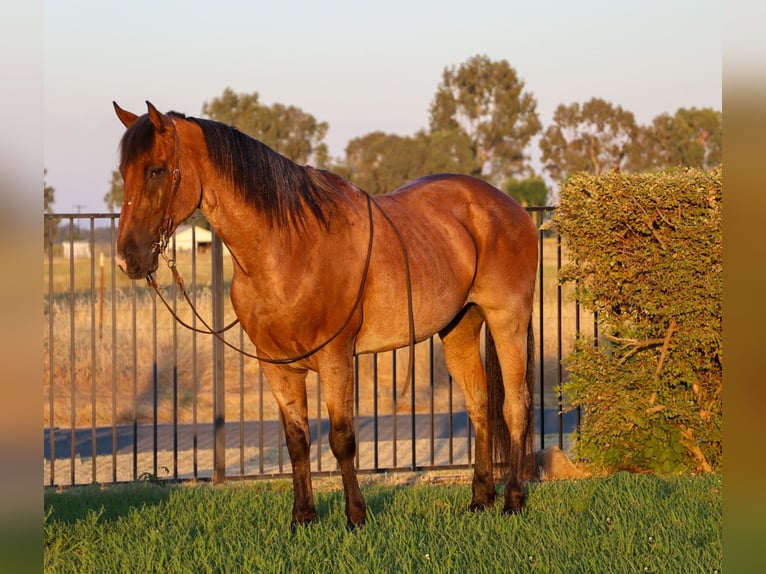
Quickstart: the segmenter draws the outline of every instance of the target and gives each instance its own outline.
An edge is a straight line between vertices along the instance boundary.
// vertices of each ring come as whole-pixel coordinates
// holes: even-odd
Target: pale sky
[[[261,103],[294,105],[330,125],[326,141],[333,157],[343,157],[347,142],[376,130],[407,136],[428,125],[430,106],[445,67],[459,65],[478,53],[510,64],[536,99],[544,129],[550,122],[556,106],[600,97],[633,113],[641,125],[663,112],[674,113],[679,107],[722,107],[721,5],[715,0],[548,0],[520,2],[511,0],[390,0],[373,3],[347,0],[165,1],[44,0],[43,151],[48,183],[56,189],[55,212],[105,212],[103,198],[117,164],[118,144],[124,129],[112,111],[112,99],[131,112],[144,113],[148,99],[162,111],[175,110],[199,117],[203,103],[219,96],[228,85],[237,93],[259,92]],[[527,153],[539,156],[536,144]]]

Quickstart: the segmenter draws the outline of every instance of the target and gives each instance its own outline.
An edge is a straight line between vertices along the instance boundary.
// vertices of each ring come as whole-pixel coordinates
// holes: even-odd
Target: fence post
[[[213,408],[214,414],[213,483],[218,484],[225,480],[225,405],[224,356],[225,348],[223,342],[217,337],[213,337]],[[223,276],[223,251],[221,238],[213,231],[211,248],[212,262],[212,303],[213,309],[212,328],[217,331],[223,328],[224,301]],[[222,332],[221,338],[225,337]]]

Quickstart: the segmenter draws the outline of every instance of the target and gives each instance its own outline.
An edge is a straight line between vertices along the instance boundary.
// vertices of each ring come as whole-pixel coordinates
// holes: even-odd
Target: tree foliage
[[[503,187],[503,191],[518,201],[524,206],[543,206],[547,205],[548,190],[547,186],[542,178],[538,176],[535,176],[523,179],[510,178]]]
[[[371,194],[386,193],[419,176],[435,173],[460,173],[484,178],[528,205],[541,205],[548,197],[544,181],[532,171],[527,153],[533,137],[541,132],[536,100],[506,60],[494,61],[479,54],[456,66],[446,67],[429,109],[429,128],[406,137],[377,130],[349,141],[339,164],[331,165],[325,138],[329,126],[299,108],[279,103],[268,106],[260,102],[259,93],[237,94],[229,87],[202,107],[202,115],[240,129],[298,163],[334,170]],[[575,173],[585,172],[596,175],[612,170],[634,173],[680,167],[712,168],[721,164],[722,113],[711,109],[681,108],[673,115],[659,114],[649,126],[638,126],[631,112],[595,96],[585,103],[560,104],[539,142],[544,171],[559,185]],[[104,201],[111,213],[121,204],[123,192],[120,174],[115,170]]]
[[[576,446],[576,454],[608,469],[645,469],[664,472],[721,468],[722,383],[722,171],[677,171],[634,175],[611,173],[595,176],[581,173],[571,177],[561,188],[561,201],[552,221],[562,234],[572,262],[561,271],[561,280],[574,282],[580,303],[598,314],[602,338],[597,345],[586,337],[578,341],[575,352],[566,360],[571,380],[562,387],[573,407],[583,406],[585,415]]]
[[[426,174],[437,173],[472,173],[472,156],[469,142],[461,132],[438,132],[434,134],[421,130],[413,137],[388,134],[379,131],[351,140],[346,147],[346,165],[340,170],[342,174],[360,188],[373,195],[390,192],[409,181]]]
[[[328,123],[319,121],[299,108],[278,103],[268,106],[261,103],[257,91],[250,94],[237,94],[227,86],[221,96],[203,104],[202,114],[214,120],[228,124],[257,139],[299,164],[311,164],[324,168],[328,162],[328,149],[324,141],[328,128]]]
[[[51,214],[53,213],[53,204],[55,200],[55,188],[47,183],[47,168],[44,168],[44,179],[43,183],[44,191],[44,213]],[[44,249],[48,249],[48,242],[56,237],[58,230],[58,221],[46,218],[45,220],[43,244],[44,244]]]
[[[114,169],[111,174],[110,188],[103,198],[109,213],[114,213],[116,208],[120,207],[122,203],[124,195],[124,183],[119,170]]]
[[[47,213],[52,213],[53,209],[52,207],[55,200],[55,188],[47,184],[47,168],[44,168],[44,211]]]
[[[377,131],[350,141],[346,148],[346,173],[343,174],[358,187],[373,195],[390,192],[412,177],[412,173],[418,169],[420,151],[415,139]]]
[[[545,169],[554,180],[561,182],[569,175],[582,171],[597,175],[609,170],[620,169],[624,166],[637,135],[638,128],[632,113],[599,98],[593,98],[583,104],[577,103],[559,105],[554,113],[553,122],[545,131],[540,141],[541,157]]]
[[[635,173],[689,167],[712,169],[721,164],[722,150],[722,113],[710,108],[681,108],[673,115],[666,113],[660,114],[647,126],[638,126],[632,113],[599,98],[594,98],[582,104],[559,105],[554,114],[553,123],[547,127],[540,141],[541,157],[546,172],[559,184],[575,173],[584,172],[597,175],[613,169]]]
[[[477,55],[457,67],[446,68],[430,109],[430,133],[447,132],[459,132],[468,139],[472,153],[472,175],[482,176],[493,182],[499,183],[514,175],[524,175],[528,173],[528,156],[525,151],[532,137],[540,131],[541,126],[536,110],[537,100],[528,92],[524,91],[524,82],[519,79],[515,70],[505,60],[491,61],[488,57]]]
[[[681,167],[694,167],[704,169],[713,169],[722,163],[722,112],[707,108],[679,108],[673,116],[666,112],[654,118],[652,124],[640,130],[637,143],[634,148],[629,167],[633,171],[642,171]]]

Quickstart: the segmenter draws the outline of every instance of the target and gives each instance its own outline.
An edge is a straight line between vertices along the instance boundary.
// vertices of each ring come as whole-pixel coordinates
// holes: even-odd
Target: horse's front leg
[[[342,355],[323,362],[323,367],[320,371],[320,380],[324,391],[331,426],[329,440],[332,451],[338,462],[341,473],[346,501],[345,510],[347,518],[347,525],[351,529],[364,523],[366,515],[366,504],[359,486],[355,466],[356,445],[353,422],[354,385],[351,356]]]
[[[311,482],[310,465],[310,432],[308,421],[306,386],[307,370],[292,368],[288,366],[278,366],[262,363],[261,367],[269,383],[281,411],[287,446],[291,460],[294,494],[293,515],[291,524],[295,526],[312,522],[317,518]]]

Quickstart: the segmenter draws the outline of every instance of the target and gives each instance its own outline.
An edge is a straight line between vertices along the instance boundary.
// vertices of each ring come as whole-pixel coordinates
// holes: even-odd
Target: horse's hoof
[[[525,501],[522,500],[520,503],[509,505],[506,504],[503,509],[503,515],[509,516],[512,515],[517,515],[522,514],[526,506]]]
[[[290,529],[292,533],[295,533],[299,528],[317,523],[318,521],[317,516],[312,516],[314,517],[299,519],[293,519],[290,524]]]
[[[471,503],[468,508],[468,511],[472,513],[483,512],[492,507],[492,503],[482,502],[484,503]]]

